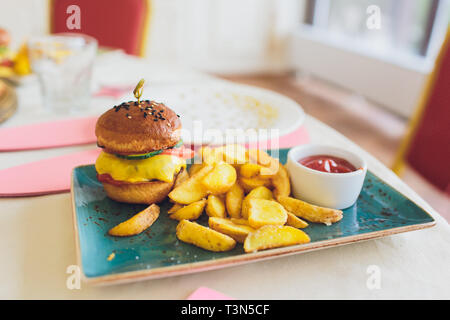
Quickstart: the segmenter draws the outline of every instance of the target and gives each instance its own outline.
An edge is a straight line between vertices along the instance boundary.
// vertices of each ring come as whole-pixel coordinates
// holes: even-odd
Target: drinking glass
[[[91,85],[92,69],[97,50],[97,42],[94,38],[82,34],[63,33],[33,38],[28,43],[30,61],[32,70],[37,76],[39,80],[44,104],[44,110],[57,113],[72,113],[85,110],[89,107],[91,95]]]

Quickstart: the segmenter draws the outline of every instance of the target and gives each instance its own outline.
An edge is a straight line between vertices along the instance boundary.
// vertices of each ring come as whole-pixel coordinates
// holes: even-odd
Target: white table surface
[[[184,299],[196,288],[206,286],[238,299],[398,299],[421,298],[425,299],[450,298],[450,228],[447,222],[411,189],[379,161],[334,130],[308,115],[305,124],[313,142],[342,146],[362,155],[367,159],[370,170],[402,192],[433,215],[437,223],[433,228],[332,248],[207,272],[127,284],[99,287],[81,283],[81,289],[69,290],[66,285],[68,265],[76,264],[70,193],[26,198],[0,198],[0,299]],[[126,57],[114,57],[120,60],[121,64],[113,64],[105,58],[97,64],[94,78],[96,83],[134,83],[136,78],[144,77],[155,82],[168,83],[179,81],[204,81],[210,77],[194,72]],[[19,112],[2,126],[10,126],[39,120],[39,92],[35,84],[28,84],[19,89]],[[0,153],[0,169],[36,160],[93,148],[89,145],[45,150],[8,153]],[[381,280],[379,289],[369,289],[367,268],[372,265],[379,266]],[[96,98],[92,113],[113,104],[114,99]]]

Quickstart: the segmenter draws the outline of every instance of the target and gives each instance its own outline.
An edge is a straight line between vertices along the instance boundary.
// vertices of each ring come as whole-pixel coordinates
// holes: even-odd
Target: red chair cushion
[[[433,85],[421,119],[413,138],[406,158],[408,163],[423,176],[433,184],[444,191],[450,194],[450,41],[446,41],[447,45],[443,52],[439,66],[437,67],[434,85]]]
[[[146,0],[83,0],[50,0],[51,11],[50,17],[51,33],[71,32],[86,34],[92,36],[98,40],[100,46],[116,48],[120,48],[129,54],[139,55],[141,48],[148,8]],[[74,4],[80,7],[81,29],[76,29],[72,30],[68,29],[66,21],[72,15],[66,11],[69,6]]]

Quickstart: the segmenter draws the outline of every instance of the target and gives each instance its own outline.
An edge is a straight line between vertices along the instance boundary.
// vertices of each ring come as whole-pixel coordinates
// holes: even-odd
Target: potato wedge
[[[157,204],[153,204],[148,207],[127,220],[110,229],[108,232],[109,235],[123,237],[136,235],[142,232],[148,228],[156,221],[159,216],[160,208]]]
[[[249,201],[251,199],[261,199],[272,200],[273,198],[272,191],[271,191],[267,188],[263,186],[254,189],[249,192],[244,199],[242,203],[241,214],[242,218],[247,219],[248,219],[248,215]]]
[[[176,188],[173,189],[168,195],[170,199],[177,203],[184,204],[189,204],[198,201],[207,196],[208,192],[203,186],[201,182],[204,177],[213,169],[213,166],[208,165],[204,165],[201,169],[190,177]]]
[[[291,192],[291,189],[289,176],[287,171],[283,165],[279,164],[279,169],[275,175],[271,178],[272,183],[274,188],[273,191],[275,199],[278,199],[278,197],[283,196],[289,196]]]
[[[168,210],[167,214],[168,213],[169,215],[174,213],[180,209],[184,207],[185,206],[177,203],[176,203]]]
[[[244,178],[252,178],[269,179],[273,177],[274,173],[275,172],[272,172],[270,168],[267,168],[262,166],[258,164],[251,163],[247,163],[239,166],[239,175]]]
[[[239,225],[243,225],[250,226],[248,221],[247,219],[239,218],[233,218],[229,219],[234,223]]]
[[[242,187],[237,183],[235,183],[232,187],[226,194],[226,201],[225,199],[226,207],[227,211],[230,217],[235,218],[240,218],[241,216],[241,210],[242,202],[244,198],[244,191]]]
[[[250,163],[256,163],[266,168],[261,172],[265,175],[271,175],[275,174],[278,170],[280,164],[278,160],[272,157],[266,152],[264,150],[258,149],[249,149],[247,152],[247,156],[249,160]]]
[[[264,151],[260,149],[248,149],[247,152],[247,159],[248,157],[250,163],[255,163],[266,167],[270,166],[271,162],[273,158],[269,156],[269,154]]]
[[[256,229],[261,227],[265,225],[284,225],[287,220],[287,213],[283,206],[277,202],[272,200],[260,199],[250,199],[248,212],[249,216],[248,219],[250,226]]]
[[[243,243],[248,234],[255,231],[252,227],[244,225],[235,224],[229,219],[220,218],[216,217],[209,217],[208,223],[210,228],[227,235],[231,237],[239,243]]]
[[[219,194],[226,193],[234,184],[236,182],[237,176],[235,168],[231,165],[224,162],[219,163],[215,164],[213,169],[201,180],[202,186],[206,189],[208,193],[215,194]]]
[[[273,168],[269,167],[265,167],[261,166],[259,177],[269,179],[273,177],[276,173],[278,170],[278,168],[276,167]]]
[[[248,207],[248,219],[249,225],[255,228],[258,228],[264,225],[270,224],[277,225],[284,225],[287,221],[287,212],[282,205],[275,201],[270,199],[256,198],[250,198],[247,203]]]
[[[248,193],[255,188],[263,186],[267,188],[271,188],[272,187],[272,183],[270,179],[264,179],[259,176],[258,176],[251,178],[246,178],[242,176],[240,176],[238,180],[240,185],[243,187],[245,192]]]
[[[282,226],[266,225],[253,232],[248,235],[244,242],[244,251],[248,253],[266,249],[273,248],[289,246],[298,244],[302,244],[310,242],[310,238],[306,233],[300,230],[293,227],[287,226]]]
[[[285,208],[288,211],[301,218],[303,218],[311,222],[322,223],[330,225],[341,220],[343,216],[343,211],[334,209],[316,206],[295,198],[284,196],[279,196],[278,200]]]
[[[246,148],[243,146],[235,144],[230,144],[214,148],[207,147],[203,147],[199,149],[198,153],[204,163],[211,164],[217,163],[223,161],[229,164],[234,165],[239,165],[243,164],[247,162],[247,157]]]
[[[209,195],[207,200],[206,211],[207,215],[210,217],[217,217],[224,218],[226,217],[226,213],[225,206],[223,201],[220,197],[213,195]]]
[[[247,197],[251,198],[260,199],[265,199],[269,200],[273,199],[273,194],[271,190],[266,187],[262,186],[251,190],[249,194],[247,194]]]
[[[259,175],[261,170],[261,166],[255,163],[247,163],[240,166],[239,174],[243,177],[246,178],[251,178],[255,177]]]
[[[198,219],[201,215],[204,209],[206,204],[206,200],[202,200],[195,202],[181,208],[174,213],[169,216],[172,219],[181,221],[182,220],[194,220]]]
[[[217,148],[203,147],[199,149],[198,153],[200,156],[204,164],[213,165],[223,160],[223,154],[220,149],[219,151]]]
[[[180,184],[188,179],[189,179],[189,174],[185,168],[182,168],[179,172],[177,176],[176,177],[174,184],[174,188],[178,187]]]
[[[301,219],[296,216],[290,212],[287,212],[288,216],[286,224],[293,227],[302,229],[307,227],[308,225],[308,223]]]
[[[182,220],[177,226],[176,231],[176,235],[179,240],[188,243],[195,245],[206,250],[218,252],[228,251],[234,248],[237,242],[232,238],[226,235],[209,228],[205,227],[194,222],[191,222],[187,220]]]
[[[247,162],[246,148],[244,146],[236,144],[229,144],[219,148],[216,148],[216,152],[221,152],[223,155],[222,160],[229,164],[235,165],[239,165],[243,164]]]

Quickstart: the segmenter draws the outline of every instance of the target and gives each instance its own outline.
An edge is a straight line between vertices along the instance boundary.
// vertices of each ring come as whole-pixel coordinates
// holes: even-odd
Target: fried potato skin
[[[286,224],[293,227],[302,229],[308,227],[308,223],[301,219],[296,216],[290,212],[287,212],[288,217],[287,220]]]
[[[225,218],[227,214],[223,200],[219,197],[214,195],[209,195],[207,200],[206,211],[207,215],[210,217],[214,217]]]
[[[216,217],[211,217],[208,221],[209,227],[217,231],[225,234],[231,237],[240,243],[243,243],[248,234],[255,231],[255,229],[249,226],[236,224],[229,219],[220,218]]]
[[[197,172],[204,167],[204,164],[203,163],[199,164],[200,163],[195,163],[191,165],[188,170],[189,176],[191,176],[195,174]]]
[[[174,187],[175,188],[179,186],[182,183],[188,179],[189,179],[189,174],[185,168],[182,168],[179,172],[175,180]]]
[[[157,204],[153,204],[148,207],[127,220],[110,229],[108,232],[109,235],[123,237],[136,235],[142,232],[148,228],[156,221],[159,216],[160,212],[160,208]]]
[[[178,187],[173,189],[168,195],[171,200],[177,203],[184,204],[189,204],[198,201],[207,196],[208,192],[203,186],[201,182],[204,177],[213,169],[213,166],[208,165],[204,165],[201,169],[179,185]]]
[[[273,191],[275,199],[278,199],[278,197],[283,196],[289,196],[291,192],[290,178],[286,169],[282,164],[279,164],[279,169],[275,175],[271,178],[272,184],[274,188]]]
[[[279,196],[278,200],[285,208],[288,211],[301,218],[303,218],[311,222],[319,223],[323,223],[329,225],[333,223],[337,222],[341,220],[343,216],[343,211],[334,209],[316,206],[295,198],[284,196]]]
[[[232,187],[226,194],[226,208],[228,213],[230,217],[235,218],[240,218],[241,216],[241,212],[242,202],[244,198],[244,191],[242,187],[237,183],[235,183]]]
[[[287,213],[283,206],[277,202],[272,200],[260,199],[249,199],[249,215],[248,220],[251,227],[257,229],[265,225],[284,225],[287,220]]]
[[[266,225],[251,233],[247,236],[244,242],[244,251],[248,253],[266,249],[289,246],[293,245],[302,244],[310,242],[310,239],[308,235],[302,231],[293,227],[287,226],[282,226]]]
[[[213,169],[201,180],[202,186],[206,189],[208,193],[215,194],[219,194],[226,193],[233,186],[236,181],[237,177],[236,169],[231,165],[224,162],[219,163],[215,164]]]
[[[183,220],[179,222],[176,228],[176,235],[179,240],[184,242],[189,243],[209,251],[220,252],[228,251],[233,249],[236,245],[236,241],[232,238],[226,235],[209,228],[200,225],[194,222],[191,222],[187,220]]]
[[[174,203],[172,207],[169,209],[167,213],[169,214],[169,215],[174,213],[183,207],[185,206],[177,203]]]
[[[194,220],[198,219],[201,215],[204,209],[206,204],[206,200],[199,200],[201,201],[194,202],[181,208],[174,213],[169,216],[172,219],[181,221],[182,220]]]

